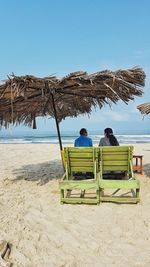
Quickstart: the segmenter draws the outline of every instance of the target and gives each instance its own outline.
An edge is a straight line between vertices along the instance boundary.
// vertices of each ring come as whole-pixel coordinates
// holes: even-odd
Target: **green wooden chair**
[[[100,191],[100,202],[107,201],[111,202],[126,203],[136,203],[140,200],[139,195],[140,185],[138,180],[134,176],[132,167],[132,163],[133,147],[131,146],[110,146],[106,147],[99,147],[100,155],[100,177],[99,181]]]
[[[63,157],[65,166],[65,172],[59,184],[60,192],[60,199],[61,203],[77,203],[98,204],[99,202],[99,186],[98,177],[99,179],[98,170],[98,149],[91,147],[64,147]],[[88,176],[92,176],[88,180]]]

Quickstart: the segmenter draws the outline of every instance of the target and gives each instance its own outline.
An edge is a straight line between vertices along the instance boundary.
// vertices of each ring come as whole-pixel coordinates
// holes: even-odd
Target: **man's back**
[[[92,141],[92,139],[84,135],[82,135],[76,139],[74,145],[76,147],[92,147],[93,146]]]

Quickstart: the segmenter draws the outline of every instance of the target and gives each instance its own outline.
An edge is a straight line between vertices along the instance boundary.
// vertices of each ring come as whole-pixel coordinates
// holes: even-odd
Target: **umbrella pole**
[[[53,94],[51,92],[52,100],[53,108],[54,112],[55,120],[57,130],[59,142],[60,149],[62,162],[63,167],[65,170],[64,166],[63,157],[62,156],[62,152],[63,148],[62,143],[60,132],[59,123],[57,117],[57,115],[55,103]]]
[[[55,117],[55,121],[58,135],[59,142],[60,150],[61,152],[63,150],[61,138],[60,133],[59,125],[56,115]]]
[[[62,151],[63,150],[61,138],[60,132],[59,125],[57,117],[57,114],[55,104],[53,93],[52,95],[51,93],[52,97],[52,101],[54,113],[56,126],[58,135],[60,150]]]

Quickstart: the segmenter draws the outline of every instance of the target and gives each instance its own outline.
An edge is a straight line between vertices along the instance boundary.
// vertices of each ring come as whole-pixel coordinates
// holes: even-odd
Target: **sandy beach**
[[[135,153],[144,154],[144,175],[136,174],[136,177],[140,180],[141,186],[140,196],[141,200],[139,204],[124,204],[120,205],[112,203],[103,203],[99,206],[95,205],[60,205],[59,198],[58,182],[63,173],[59,150],[59,146],[50,144],[0,144],[0,151],[0,240],[5,239],[12,245],[11,250],[11,261],[14,267],[99,267],[109,267],[113,266],[118,267],[146,267],[150,266],[150,167],[150,144],[139,144],[134,146]]]

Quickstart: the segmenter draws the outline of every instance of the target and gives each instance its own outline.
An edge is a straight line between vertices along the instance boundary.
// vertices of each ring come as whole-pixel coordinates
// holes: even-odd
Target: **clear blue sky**
[[[61,130],[77,130],[81,127],[87,127],[89,131],[96,130],[102,132],[105,127],[113,127],[116,133],[130,130],[130,132],[136,130],[145,131],[150,133],[150,116],[146,116],[144,120],[136,108],[138,104],[150,101],[150,0],[128,0],[124,1],[116,0],[33,0],[0,0],[0,7],[1,12],[0,19],[0,80],[6,79],[8,74],[13,72],[17,75],[22,75],[31,74],[42,77],[52,74],[61,77],[73,71],[84,70],[90,73],[106,69],[114,70],[139,66],[143,67],[147,76],[144,90],[144,94],[142,98],[137,98],[128,105],[120,102],[116,105],[113,105],[111,110],[107,106],[100,110],[94,111],[90,117],[85,116],[81,116],[75,119],[67,119],[61,123]],[[49,120],[41,119],[37,124],[39,131],[44,129],[51,131],[55,130],[55,125],[53,120]],[[15,131],[26,128],[17,128]],[[3,130],[1,134],[7,132]]]

